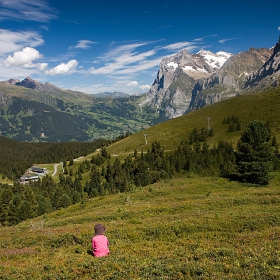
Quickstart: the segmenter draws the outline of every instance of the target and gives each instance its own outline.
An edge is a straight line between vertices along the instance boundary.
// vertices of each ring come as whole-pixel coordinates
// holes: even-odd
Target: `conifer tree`
[[[8,223],[10,208],[10,202],[11,202],[13,198],[13,194],[10,188],[6,188],[1,191],[0,192],[0,221],[2,225],[7,225]]]
[[[26,186],[24,191],[23,194],[23,198],[24,202],[23,205],[25,205],[24,208],[26,212],[25,215],[26,213],[27,218],[32,218],[37,216],[38,206],[38,204],[37,199],[35,194],[31,188],[32,187]],[[26,205],[25,203],[26,201]]]
[[[236,174],[240,181],[260,185],[267,185],[269,182],[269,172],[271,168],[272,164],[272,153],[271,144],[269,143],[269,139],[270,135],[266,125],[262,121],[254,120],[247,125],[238,142],[237,147],[236,160],[237,170]]]
[[[63,194],[59,197],[59,201],[58,205],[59,209],[60,207],[65,208],[71,205],[72,203],[71,198],[65,193]]]

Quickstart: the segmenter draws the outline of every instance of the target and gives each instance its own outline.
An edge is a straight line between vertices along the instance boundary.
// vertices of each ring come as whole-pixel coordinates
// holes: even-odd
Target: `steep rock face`
[[[165,109],[167,116],[177,117],[183,115],[186,110],[189,106],[192,96],[192,90],[196,82],[193,78],[186,74],[180,66],[176,71],[173,81],[167,89],[163,94],[163,101],[160,106]]]
[[[235,96],[240,93],[242,89],[249,74],[259,69],[269,58],[273,50],[263,48],[259,49],[250,48],[248,51],[233,55],[227,60],[221,68],[216,71],[212,76],[207,79],[202,79],[197,82],[193,90],[192,99],[191,103],[186,112],[190,112],[203,107]]]
[[[252,91],[252,92],[261,90],[262,89],[267,89],[271,87],[279,86],[280,84],[280,36],[277,44],[276,44],[274,48],[271,56],[262,66],[259,70],[251,74],[246,81],[244,86],[244,90],[247,91]]]
[[[178,117],[186,112],[192,99],[192,92],[197,80],[209,78],[231,55],[223,52],[219,54],[214,54],[208,51],[201,51],[196,54],[191,54],[185,49],[173,56],[165,58],[162,61],[156,78],[150,89],[146,94],[145,99],[141,102],[140,107],[149,106],[163,109],[165,115],[171,118]]]
[[[139,106],[143,106],[155,107],[163,114],[169,118],[173,118],[203,107],[234,96],[240,93],[248,76],[252,73],[260,68],[271,56],[272,50],[263,48],[259,49],[250,48],[248,51],[234,55],[224,52],[219,52],[215,54],[209,51],[202,50],[196,54],[191,54],[184,49],[175,55],[162,60],[157,76],[151,88],[146,94],[144,99]]]

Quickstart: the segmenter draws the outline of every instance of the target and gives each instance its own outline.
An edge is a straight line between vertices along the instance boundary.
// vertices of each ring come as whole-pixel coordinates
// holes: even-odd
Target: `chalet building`
[[[44,174],[45,170],[44,168],[43,168],[32,166],[30,170],[31,170],[31,172],[37,173]]]
[[[21,177],[20,176],[20,181],[22,182],[37,181],[38,181],[39,177],[38,175],[33,174],[31,175],[25,175]]]

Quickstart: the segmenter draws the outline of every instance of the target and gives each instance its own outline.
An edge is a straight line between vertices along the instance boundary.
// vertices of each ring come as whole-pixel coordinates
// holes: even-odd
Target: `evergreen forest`
[[[73,204],[82,203],[94,197],[131,191],[144,186],[151,185],[161,180],[178,177],[209,176],[219,176],[253,185],[267,185],[269,181],[269,171],[279,169],[279,152],[275,137],[271,137],[267,127],[262,121],[252,121],[241,135],[236,151],[231,142],[221,141],[211,147],[207,144],[206,139],[213,136],[213,131],[201,130],[194,129],[190,134],[188,140],[182,140],[178,147],[172,151],[166,151],[159,141],[154,141],[149,149],[145,152],[136,150],[122,159],[113,156],[107,152],[106,142],[88,143],[83,145],[78,143],[58,144],[41,144],[35,147],[47,156],[41,159],[54,161],[63,160],[64,172],[59,175],[59,180],[55,181],[52,176],[48,175],[36,181],[25,184],[16,182],[11,186],[7,184],[2,184],[0,190],[0,221],[2,225],[14,225],[24,220],[48,213],[58,209],[67,207]],[[78,163],[74,162],[75,153],[86,154],[101,146],[101,150],[90,158]],[[36,149],[32,152],[35,160]],[[29,165],[26,160],[26,166],[22,165],[22,169]],[[17,168],[17,172],[24,171]],[[253,156],[253,162],[249,161]]]

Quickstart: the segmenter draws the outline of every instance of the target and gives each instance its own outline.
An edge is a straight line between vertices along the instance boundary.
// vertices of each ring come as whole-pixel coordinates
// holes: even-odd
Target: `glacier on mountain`
[[[205,59],[205,61],[210,67],[220,69],[232,54],[226,52],[220,51],[216,53],[215,54],[210,51],[202,50],[196,53],[201,56]]]

